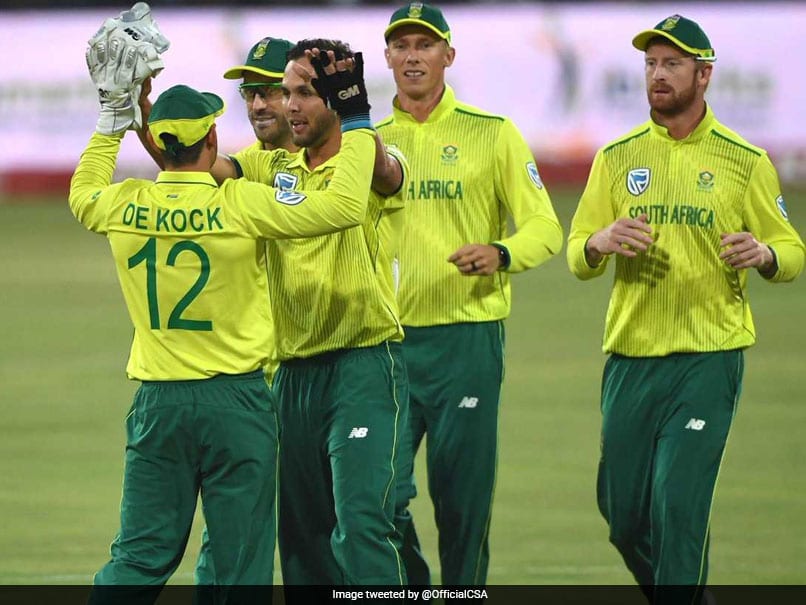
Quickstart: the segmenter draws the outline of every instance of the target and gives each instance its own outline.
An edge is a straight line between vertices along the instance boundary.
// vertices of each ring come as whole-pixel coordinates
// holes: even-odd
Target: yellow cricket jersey
[[[650,120],[596,153],[588,182],[571,225],[567,254],[569,268],[582,280],[603,274],[608,257],[595,269],[587,264],[584,251],[588,237],[620,218],[648,215],[656,243],[633,259],[616,255],[615,279],[607,314],[603,350],[630,356],[660,356],[675,352],[707,352],[747,347],[755,342],[755,332],[749,305],[746,270],[735,270],[719,259],[721,234],[747,231],[773,248],[780,268],[770,281],[792,281],[804,266],[804,247],[801,238],[788,221],[777,174],[767,154],[718,122],[709,107],[702,122],[685,140],[672,139],[665,128]]]
[[[374,134],[368,129],[345,133],[338,165],[331,166],[329,186],[321,191],[303,192],[290,187],[282,191],[243,180],[227,180],[219,187],[208,172],[161,172],[155,182],[133,179],[110,185],[121,138],[94,134],[79,163],[71,183],[69,203],[74,215],[90,230],[108,236],[125,300],[135,330],[127,371],[130,378],[142,380],[202,379],[220,374],[240,374],[265,367],[271,347],[264,249],[261,239],[315,236],[360,224],[365,218],[375,150]]]
[[[269,264],[269,287],[279,360],[303,358],[341,349],[373,346],[387,340],[400,341],[403,335],[395,299],[390,250],[394,244],[391,231],[404,201],[405,187],[397,195],[385,197],[373,191],[369,191],[367,216],[362,224],[338,233],[312,238],[269,241],[266,246]],[[333,177],[333,171],[344,151],[343,146],[341,152],[312,170],[307,167],[304,150],[294,154],[284,150],[262,151],[248,149],[232,156],[242,174],[248,180],[271,184],[280,189],[318,190],[326,187]],[[404,178],[408,169],[403,161]]]
[[[396,145],[408,158],[411,169],[405,213],[405,225],[398,252],[400,280],[398,299],[403,325],[420,326],[496,320],[508,317],[510,309],[510,273],[522,271],[542,263],[561,250],[562,230],[527,144],[511,121],[457,101],[453,90],[446,86],[442,99],[425,122],[420,123],[394,103],[393,114],[375,125],[385,142]],[[465,244],[494,242],[505,245],[511,256],[510,267],[491,276],[464,276],[446,259]],[[508,235],[508,215],[514,219],[515,233]]]

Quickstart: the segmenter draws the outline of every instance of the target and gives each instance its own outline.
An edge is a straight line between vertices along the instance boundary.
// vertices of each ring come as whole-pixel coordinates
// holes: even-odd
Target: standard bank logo
[[[540,189],[544,187],[538,171],[536,164],[533,162],[528,162],[526,166],[527,172],[531,181]]]
[[[778,208],[783,217],[788,221],[788,214],[784,199],[782,195],[779,195],[775,201]]]
[[[650,184],[651,172],[649,168],[637,168],[630,171],[627,175],[627,179],[626,183],[629,193],[634,196],[638,196],[645,192]]]
[[[308,198],[305,194],[293,191],[298,182],[298,177],[288,173],[276,173],[273,185],[277,190],[275,194],[276,201],[286,205],[296,205]]]
[[[280,172],[275,175],[273,186],[278,189],[285,190],[292,190],[296,188],[298,181],[298,177],[292,174]]]

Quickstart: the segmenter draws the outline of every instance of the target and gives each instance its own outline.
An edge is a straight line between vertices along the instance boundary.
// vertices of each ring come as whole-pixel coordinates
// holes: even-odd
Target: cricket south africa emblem
[[[422,14],[423,3],[419,2],[414,2],[410,4],[408,15],[409,18],[419,19]]]
[[[458,153],[458,146],[450,144],[444,146],[442,150],[441,159],[444,164],[456,164],[459,158]]]
[[[627,175],[626,185],[629,192],[634,196],[638,196],[645,192],[650,184],[651,174],[651,170],[648,168],[637,168],[630,171]]]
[[[699,174],[697,186],[699,191],[709,191],[713,190],[714,182],[714,174],[708,171],[704,171]]]
[[[266,53],[269,42],[269,38],[265,38],[258,44],[256,49],[252,56],[253,60],[259,60],[263,58]]]
[[[536,164],[533,162],[528,162],[526,165],[527,172],[531,181],[540,189],[544,187],[538,171]]]

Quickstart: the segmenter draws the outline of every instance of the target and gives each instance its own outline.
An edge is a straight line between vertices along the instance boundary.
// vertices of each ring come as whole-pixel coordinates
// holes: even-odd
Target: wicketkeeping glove
[[[100,29],[89,41],[86,56],[89,72],[98,92],[101,105],[101,114],[96,128],[99,133],[111,134],[142,125],[138,100],[142,82],[148,77],[156,76],[164,67],[159,54],[169,47],[169,43],[151,17],[149,4],[139,2],[116,18],[106,20]]]
[[[317,92],[325,101],[341,118],[341,132],[359,128],[372,128],[370,117],[370,106],[366,87],[363,76],[363,57],[361,52],[356,52],[353,57],[354,61],[354,70],[337,71],[332,74],[327,74],[325,68],[330,62],[326,53],[322,53],[317,57],[311,57],[311,63],[318,77],[311,82]]]

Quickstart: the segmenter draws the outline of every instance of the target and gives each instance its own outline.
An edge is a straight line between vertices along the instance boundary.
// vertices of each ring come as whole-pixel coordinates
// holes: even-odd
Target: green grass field
[[[131,332],[105,238],[88,233],[71,217],[64,199],[51,203],[3,204],[0,198],[0,296],[2,300],[0,460],[0,584],[84,584],[105,561],[117,526],[124,442],[123,421],[136,385],[126,380],[124,370]],[[490,584],[626,584],[632,581],[607,539],[606,527],[597,510],[594,491],[599,439],[599,384],[604,357],[599,348],[612,271],[605,278],[584,283],[570,276],[563,256],[514,279],[514,311],[508,323],[507,371],[502,408],[500,467],[491,538]],[[806,457],[802,453],[806,420],[806,323],[800,315],[806,308],[806,277],[793,284],[769,286],[754,276],[751,291],[759,342],[746,356],[745,387],[720,480],[712,523],[711,582],[715,584],[800,584],[806,582]],[[429,499],[423,491],[412,508],[432,565],[436,565],[436,542]],[[191,583],[198,541],[198,519],[184,560],[172,583]],[[788,195],[791,219],[806,235],[806,192]],[[553,198],[566,231],[576,200],[575,193],[556,191]]]

